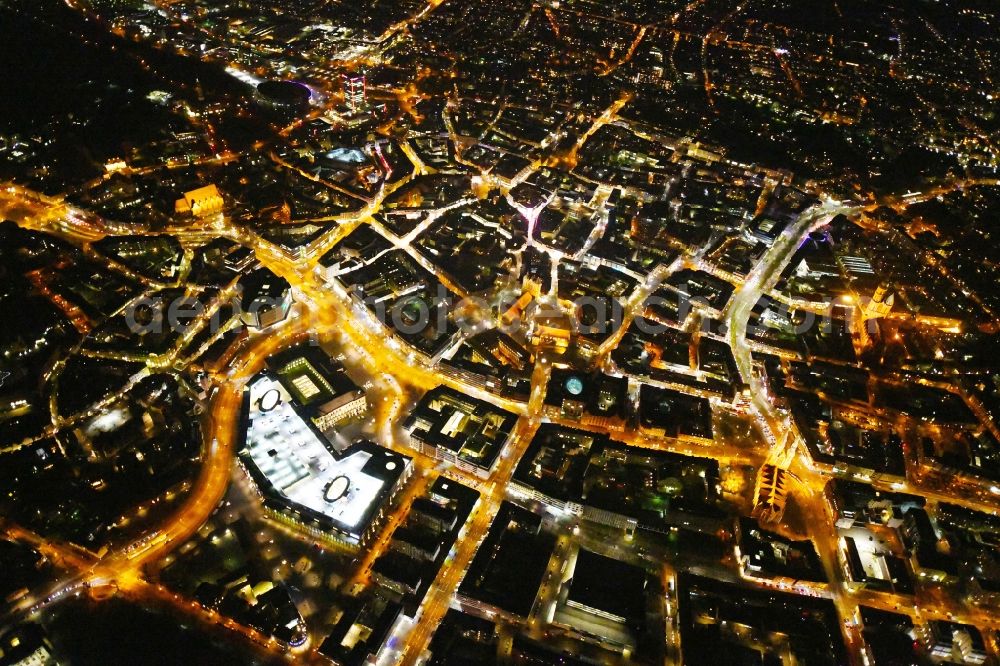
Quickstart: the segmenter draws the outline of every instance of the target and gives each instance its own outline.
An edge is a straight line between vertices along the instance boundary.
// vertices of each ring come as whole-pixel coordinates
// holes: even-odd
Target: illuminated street
[[[1000,300],[996,211],[1000,209],[1000,11],[981,2],[883,3],[672,2],[395,0],[257,4],[215,0],[0,0],[0,64],[6,76],[0,114],[0,396],[0,664],[271,664],[449,666],[461,664],[744,665],[1000,664]]]

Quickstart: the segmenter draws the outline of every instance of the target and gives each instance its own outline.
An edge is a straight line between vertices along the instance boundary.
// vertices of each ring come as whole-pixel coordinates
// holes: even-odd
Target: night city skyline
[[[157,665],[461,666],[465,665],[904,666],[1000,664],[1000,16],[989,0],[273,0],[0,0],[0,617],[0,666]]]

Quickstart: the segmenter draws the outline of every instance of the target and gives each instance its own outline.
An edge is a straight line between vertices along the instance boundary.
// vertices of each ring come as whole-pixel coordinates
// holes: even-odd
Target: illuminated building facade
[[[269,359],[268,365],[277,376],[285,388],[294,398],[302,413],[322,432],[326,433],[333,428],[362,415],[367,410],[368,404],[365,392],[350,379],[342,366],[331,361],[329,357],[316,347],[306,345],[291,349]]]
[[[423,453],[451,463],[464,470],[483,478],[488,478],[491,470],[499,458],[500,452],[510,439],[517,419],[516,415],[485,402],[459,393],[449,388],[443,386],[430,390],[423,398],[407,420],[404,426]]]
[[[334,450],[296,403],[293,396],[273,373],[265,372],[258,376],[244,392],[245,441],[240,454],[240,463],[254,484],[271,518],[305,532],[318,539],[351,548],[360,547],[376,534],[397,491],[404,485],[412,470],[411,459],[367,441],[356,442],[340,453]]]
[[[366,101],[366,96],[367,88],[365,75],[361,74],[344,74],[342,77],[345,103],[351,112],[356,112],[362,109]]]
[[[206,186],[187,192],[175,204],[175,213],[179,215],[188,215],[199,217],[221,213],[224,206],[224,201],[218,189],[213,183]]]

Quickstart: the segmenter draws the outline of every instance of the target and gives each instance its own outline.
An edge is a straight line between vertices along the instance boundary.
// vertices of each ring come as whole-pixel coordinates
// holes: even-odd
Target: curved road
[[[772,454],[779,455],[784,447],[780,446],[779,436],[787,427],[768,398],[768,393],[763,381],[753,370],[752,354],[746,338],[749,318],[752,310],[764,294],[768,293],[777,281],[802,241],[815,229],[826,224],[838,214],[847,214],[861,210],[860,206],[832,200],[826,200],[802,213],[797,220],[786,228],[753,269],[728,303],[724,314],[729,340],[742,381],[749,389],[752,408],[762,429],[772,446]]]

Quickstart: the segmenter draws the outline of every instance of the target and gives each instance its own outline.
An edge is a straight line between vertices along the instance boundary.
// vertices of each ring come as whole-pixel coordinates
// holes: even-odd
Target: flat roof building
[[[266,269],[259,269],[243,278],[240,283],[243,290],[241,302],[241,319],[246,326],[263,329],[284,320],[290,310],[292,299],[290,284],[283,278]]]
[[[541,530],[541,517],[504,500],[459,589],[460,603],[465,607],[476,608],[484,612],[504,612],[512,617],[527,618],[532,610],[555,544],[555,537]]]
[[[362,415],[368,407],[365,392],[348,376],[344,367],[332,361],[329,356],[316,347],[309,345],[301,345],[268,358],[268,367],[273,371],[304,414],[324,433],[348,420]]]
[[[358,442],[338,454],[309,420],[301,414],[288,390],[273,374],[266,372],[257,377],[244,392],[246,439],[239,459],[260,493],[272,517],[306,530],[319,537],[353,547],[361,545],[376,531],[394,494],[405,482],[411,470],[411,459],[367,441]]]
[[[421,447],[423,453],[454,463],[459,467],[484,478],[488,476],[500,453],[511,437],[517,418],[515,414],[494,406],[484,401],[469,397],[444,386],[440,386],[426,393],[403,426]]]
[[[646,572],[641,568],[580,548],[569,589],[567,605],[612,621],[635,627],[641,626],[644,617],[646,580]]]

